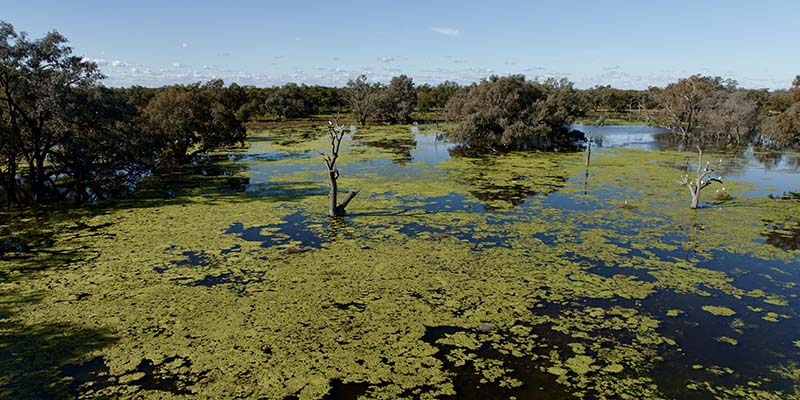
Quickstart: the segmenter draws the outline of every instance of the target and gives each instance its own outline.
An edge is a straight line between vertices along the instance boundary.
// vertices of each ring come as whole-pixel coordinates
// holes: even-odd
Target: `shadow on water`
[[[64,365],[59,370],[60,375],[69,382],[69,392],[72,397],[87,396],[94,397],[99,395],[98,391],[112,387],[123,386],[132,387],[141,391],[152,391],[168,393],[172,395],[191,395],[195,393],[189,388],[204,379],[207,372],[195,373],[191,371],[191,360],[176,355],[165,358],[162,362],[156,362],[150,359],[143,359],[133,370],[117,375],[111,375],[103,357],[96,357],[86,362]]]
[[[96,210],[81,209],[71,210],[54,207],[44,207],[35,209],[21,211],[11,219],[6,220],[0,211],[0,260],[13,260],[12,269],[0,269],[0,282],[11,282],[25,278],[27,273],[38,271],[70,268],[74,261],[79,260],[90,261],[98,257],[98,253],[86,246],[75,248],[58,248],[55,237],[58,230],[61,238],[109,237],[114,238],[113,234],[107,233],[106,228],[111,224],[89,225],[80,221],[81,218],[93,214]]]
[[[240,222],[233,223],[224,233],[237,235],[244,240],[254,242],[260,242],[262,247],[266,248],[276,246],[287,245],[298,242],[304,247],[315,248],[320,248],[325,240],[317,233],[309,229],[309,217],[301,211],[299,211],[284,217],[284,221],[280,223],[249,227],[246,227]],[[269,232],[265,234],[261,232]]]
[[[366,394],[370,386],[368,383],[352,382],[345,383],[340,379],[333,379],[330,383],[331,387],[330,391],[322,398],[326,400],[355,400]]]
[[[12,293],[4,293],[0,299],[0,399],[64,399],[75,398],[78,392],[72,388],[72,384],[64,379],[60,369],[64,366],[78,362],[90,354],[113,344],[118,340],[110,331],[87,328],[66,323],[42,323],[34,325],[27,325],[16,321],[14,316],[16,307],[23,304],[37,303],[40,299],[16,296]]]
[[[440,343],[439,340],[460,332],[484,333],[477,329],[468,329],[450,326],[431,326],[426,328],[425,333],[421,340],[439,349],[434,356],[442,362],[445,369],[450,373],[457,395],[445,397],[452,399],[507,399],[513,397],[524,399],[544,398],[551,399],[568,399],[572,397],[565,387],[556,382],[556,376],[540,370],[539,365],[531,360],[532,353],[522,357],[517,357],[499,352],[491,343],[485,343],[474,352],[480,359],[501,361],[504,368],[511,370],[508,375],[524,383],[520,388],[503,387],[497,382],[488,382],[482,373],[476,369],[475,364],[470,362],[458,364],[451,358],[447,356],[456,346]],[[499,335],[511,338],[513,334],[502,331],[493,331],[492,335]],[[560,334],[554,331],[546,333],[549,338],[554,338]],[[543,349],[541,354],[547,354]]]
[[[375,148],[379,149],[390,155],[393,163],[403,165],[410,163],[412,160],[412,152],[415,148],[417,143],[413,135],[394,137],[382,137],[366,136],[356,133],[353,138],[357,145]]]
[[[800,249],[800,221],[792,220],[781,222],[766,221],[766,226],[767,232],[763,233],[765,243],[787,251]]]
[[[306,197],[321,196],[327,194],[327,187],[318,182],[304,181],[299,182],[284,183],[266,182],[259,182],[246,185],[246,191],[249,195],[265,199],[276,202],[289,202],[298,200]]]

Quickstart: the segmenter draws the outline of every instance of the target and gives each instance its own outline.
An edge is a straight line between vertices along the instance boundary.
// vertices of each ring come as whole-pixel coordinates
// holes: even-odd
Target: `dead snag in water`
[[[715,178],[707,178],[714,170],[708,161],[704,167],[702,160],[703,154],[702,150],[698,145],[697,149],[699,154],[698,157],[698,167],[696,173],[696,180],[690,180],[688,174],[683,177],[679,182],[679,183],[688,187],[691,194],[691,202],[690,209],[696,209],[699,204],[699,197],[700,191],[709,185],[713,182],[717,182],[722,183],[721,177]]]
[[[330,121],[328,123],[328,131],[331,142],[331,154],[320,152],[324,159],[325,164],[328,170],[329,178],[329,211],[328,213],[330,217],[342,216],[346,215],[346,207],[358,193],[358,191],[348,193],[344,200],[339,204],[337,204],[338,187],[337,183],[340,173],[335,164],[338,158],[341,142],[345,134],[345,127]]]

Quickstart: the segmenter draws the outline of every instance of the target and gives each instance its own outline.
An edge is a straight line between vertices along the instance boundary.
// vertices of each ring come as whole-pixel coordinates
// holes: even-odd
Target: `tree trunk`
[[[336,206],[336,216],[342,216],[346,215],[346,207],[359,192],[355,191],[356,192],[349,192],[345,199],[340,204]]]
[[[337,182],[338,176],[338,170],[329,170],[329,180],[330,182],[328,198],[329,196],[329,217],[337,217],[346,215],[346,207],[358,193],[358,191],[354,192],[349,192],[345,199],[339,204],[337,204],[338,190],[338,186]]]
[[[338,216],[337,211],[337,194],[338,188],[337,184],[338,172],[335,170],[329,170],[329,181],[330,179],[329,192],[328,196],[329,198],[329,216],[332,217]]]
[[[691,189],[692,200],[691,203],[690,208],[693,209],[697,209],[699,204],[699,190]]]
[[[45,162],[43,154],[42,156],[37,156],[35,164],[35,169],[34,192],[35,198],[37,202],[42,202],[45,197],[45,179],[46,181],[45,166],[44,164]]]
[[[7,191],[6,196],[7,204],[9,207],[16,202],[16,164],[13,159],[9,159],[7,167],[8,175],[6,185],[6,189]]]

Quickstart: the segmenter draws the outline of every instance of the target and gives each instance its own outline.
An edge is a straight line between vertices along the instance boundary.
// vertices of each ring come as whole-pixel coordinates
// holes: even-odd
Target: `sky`
[[[155,86],[220,79],[245,85],[270,86],[291,82],[339,86],[363,73],[372,81],[384,82],[401,73],[411,76],[416,84],[450,81],[466,84],[493,75],[523,74],[530,79],[569,78],[579,89],[601,84],[627,89],[663,85],[696,73],[734,79],[744,88],[787,88],[800,70],[800,0],[589,1],[445,1],[441,0],[369,1],[148,1],[0,0],[0,17],[35,39],[54,29],[68,38],[75,54],[99,64],[107,86]]]

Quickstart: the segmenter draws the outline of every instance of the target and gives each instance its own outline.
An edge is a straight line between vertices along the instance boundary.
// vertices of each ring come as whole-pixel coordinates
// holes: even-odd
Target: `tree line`
[[[361,125],[372,123],[405,123],[432,115],[452,122],[447,133],[453,141],[477,150],[551,149],[567,146],[583,136],[568,127],[579,117],[615,112],[631,115],[650,124],[668,127],[685,141],[712,141],[723,144],[756,143],[774,146],[800,146],[800,75],[789,90],[768,91],[739,88],[735,81],[709,76],[693,75],[662,88],[654,87],[643,90],[625,90],[602,86],[581,90],[565,79],[527,80],[523,75],[491,76],[477,83],[462,85],[448,81],[435,85],[415,85],[411,77],[399,74],[387,83],[371,82],[363,75],[349,81],[343,88],[292,83],[268,88],[224,84],[221,80],[156,88],[141,87],[109,88],[102,85],[103,76],[95,63],[74,55],[65,37],[54,31],[34,40],[7,23],[0,23],[0,198],[5,204],[46,202],[69,199],[79,203],[107,198],[129,191],[142,177],[192,161],[195,155],[245,141],[245,125],[253,120],[303,118],[321,114],[349,114]]]
[[[98,83],[103,77],[95,64],[73,54],[64,37],[53,31],[38,39],[32,40],[24,33],[17,33],[9,23],[0,23],[0,197],[6,204],[23,203],[39,203],[69,199],[79,203],[91,200],[100,200],[131,190],[142,176],[189,161],[194,154],[245,141],[243,106],[248,102],[244,89],[234,84],[226,86],[220,81],[155,89],[138,88],[122,89],[106,88]]]

